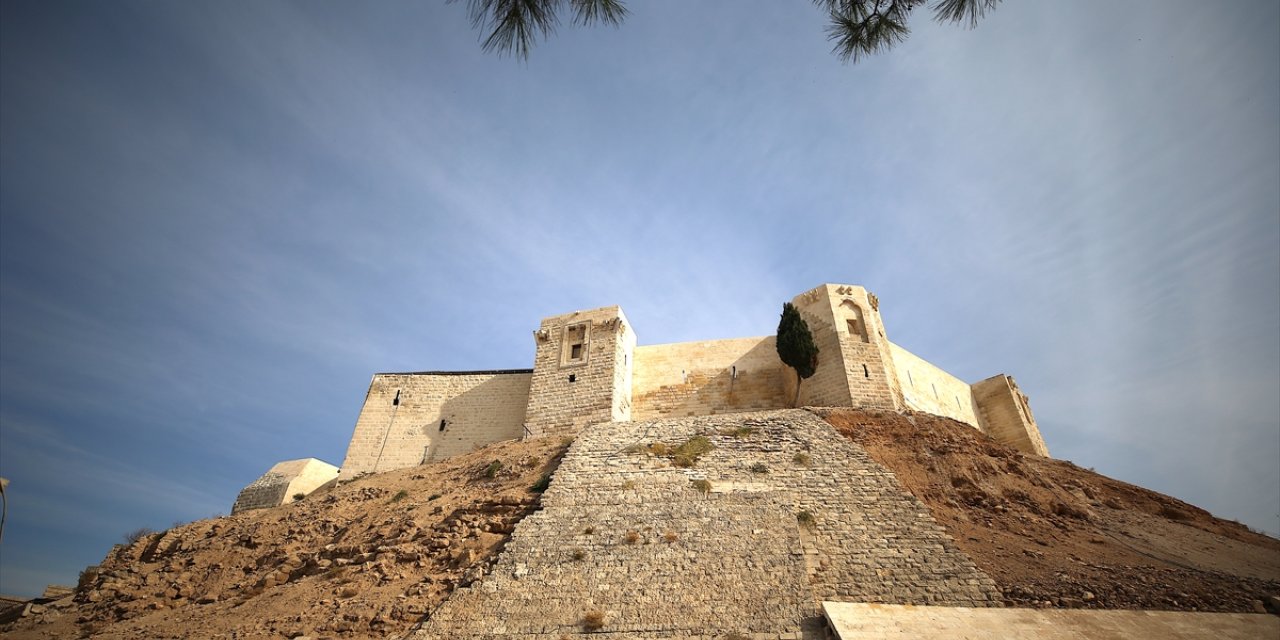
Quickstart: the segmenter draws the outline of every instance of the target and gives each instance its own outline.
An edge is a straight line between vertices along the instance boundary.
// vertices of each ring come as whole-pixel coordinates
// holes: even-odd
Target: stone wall
[[[454,592],[411,637],[423,640],[454,638],[589,638],[583,622],[592,611],[602,615],[601,632],[629,638],[722,638],[736,632],[755,639],[820,638],[819,600],[997,607],[1001,597],[993,582],[962,553],[921,503],[903,490],[891,473],[817,417],[803,410],[782,411],[593,425],[583,430],[568,452],[543,499],[543,509],[521,521],[493,569],[481,580]],[[680,468],[643,450],[655,441],[676,445],[701,434],[716,447],[690,468]]]
[[[643,346],[635,348],[635,369],[632,390],[632,420],[642,420],[673,416],[710,415],[726,412],[787,407],[790,398],[784,396],[786,368],[777,356],[775,337],[762,337]]]
[[[1000,374],[974,384],[971,388],[978,409],[977,413],[982,425],[981,429],[996,440],[1026,453],[1048,457],[1049,453],[1030,409],[1027,397],[1021,391],[1012,377]]]
[[[565,314],[544,319],[535,333],[536,353],[525,420],[532,436],[576,433],[583,426],[598,422],[630,419],[630,389],[636,336],[618,306],[602,308]]]
[[[362,473],[386,471],[446,458],[494,442],[521,437],[525,410],[529,399],[531,372],[527,370],[511,371],[465,372],[381,373],[374,376],[357,421],[342,467],[344,481]]]
[[[246,487],[239,493],[231,511],[233,515],[245,510],[274,507],[292,501],[295,495],[306,495],[337,478],[339,471],[337,467],[314,458],[281,461],[273,466],[268,472]]]
[[[911,409],[947,417],[981,428],[975,409],[970,385],[932,364],[895,344],[889,343],[905,405]]]

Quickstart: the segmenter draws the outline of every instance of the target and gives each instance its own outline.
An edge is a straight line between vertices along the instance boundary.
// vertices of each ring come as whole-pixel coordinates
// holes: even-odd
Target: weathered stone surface
[[[997,637],[1009,640],[1063,640],[1124,638],[1162,640],[1248,640],[1280,637],[1280,618],[1264,615],[1225,613],[1200,613],[1157,611],[1105,611],[1024,609],[1016,608],[979,610],[953,607],[919,607],[869,604],[823,603],[824,612],[840,640],[910,640],[940,638],[986,638]]]
[[[600,613],[600,630],[638,638],[720,637],[734,632],[757,638],[819,637],[819,600],[995,606],[1001,597],[993,582],[962,554],[919,502],[902,490],[891,474],[824,422],[806,411],[782,411],[638,422],[603,423],[585,428],[563,461],[543,499],[543,510],[522,520],[489,576],[454,593],[413,636],[421,640],[440,638],[557,638],[587,632],[591,614]],[[651,455],[647,446],[660,442],[674,447],[695,436],[707,437],[715,447],[689,468],[674,467],[670,458]],[[812,524],[802,525],[796,516],[809,513]]]

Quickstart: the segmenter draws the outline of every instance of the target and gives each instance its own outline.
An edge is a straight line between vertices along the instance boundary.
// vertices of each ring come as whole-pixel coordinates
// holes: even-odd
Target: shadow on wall
[[[632,420],[640,420],[676,416],[710,415],[715,413],[783,408],[788,406],[785,394],[787,368],[778,359],[774,340],[766,338],[735,359],[729,366],[710,369],[693,369],[697,362],[691,361],[682,383],[662,385],[653,390],[637,394],[632,403]]]
[[[468,452],[490,443],[522,437],[525,412],[528,401],[530,373],[497,375],[442,402],[436,421],[420,425],[422,432],[431,439],[423,458],[423,462],[432,462]]]

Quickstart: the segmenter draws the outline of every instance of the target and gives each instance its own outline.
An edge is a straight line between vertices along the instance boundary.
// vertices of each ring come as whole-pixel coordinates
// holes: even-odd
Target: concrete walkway
[[[1086,639],[1109,640],[1132,639],[1193,640],[1280,640],[1280,617],[1262,614],[1202,613],[1155,611],[1018,609],[1014,608],[974,608],[823,602],[824,614],[840,640],[903,640],[943,638],[947,639],[1072,640]]]

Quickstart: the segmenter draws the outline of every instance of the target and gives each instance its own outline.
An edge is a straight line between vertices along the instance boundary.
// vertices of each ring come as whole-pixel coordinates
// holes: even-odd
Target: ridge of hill
[[[281,507],[190,523],[119,546],[83,574],[75,594],[0,628],[6,638],[400,638],[430,616],[419,637],[445,637],[491,606],[526,608],[528,604],[483,599],[523,578],[525,587],[506,597],[536,600],[581,585],[639,594],[630,629],[654,629],[658,612],[680,612],[689,629],[711,629],[729,598],[735,622],[752,623],[750,612],[765,598],[780,616],[811,625],[815,598],[881,602],[969,602],[1042,607],[1254,612],[1280,594],[1280,542],[1188,504],[1057,460],[1021,454],[961,423],[929,414],[815,409],[593,425],[573,445],[554,439],[504,442],[433,464],[364,477]],[[657,445],[705,437],[713,447],[688,466]],[[519,632],[556,638],[571,623],[576,638],[583,602],[564,597],[566,621],[554,630]],[[656,581],[685,580],[699,607],[681,608]],[[603,622],[617,632],[630,614],[602,602]],[[734,570],[752,577],[727,590],[706,587]],[[529,591],[539,572],[555,578],[559,587]],[[546,500],[530,486],[554,472]],[[804,527],[799,514],[811,512],[814,522]]]

